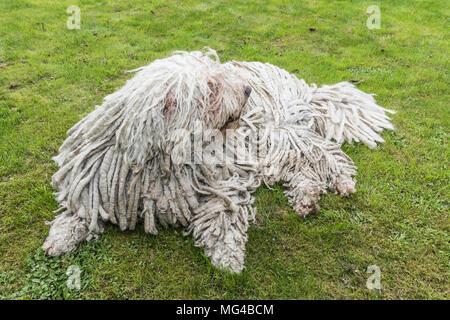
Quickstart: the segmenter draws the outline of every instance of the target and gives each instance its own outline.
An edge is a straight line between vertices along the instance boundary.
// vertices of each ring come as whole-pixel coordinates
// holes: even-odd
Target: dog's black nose
[[[244,95],[247,97],[249,97],[252,90],[253,89],[249,86],[248,85],[244,86]]]

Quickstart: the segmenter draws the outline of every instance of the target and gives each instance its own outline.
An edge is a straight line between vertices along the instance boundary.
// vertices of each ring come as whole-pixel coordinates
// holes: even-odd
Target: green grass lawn
[[[151,1],[94,1],[0,0],[0,298],[31,298],[206,299],[213,298],[236,299],[450,299],[449,149],[449,9],[447,1],[280,1]],[[157,237],[145,235],[142,226],[134,232],[121,232],[111,225],[98,241],[82,244],[77,251],[60,258],[46,257],[40,248],[50,228],[43,223],[52,218],[57,205],[50,186],[51,175],[58,169],[51,159],[65,138],[65,132],[102,102],[103,97],[120,87],[132,76],[123,72],[168,55],[175,50],[199,50],[206,46],[216,49],[223,60],[254,60],[276,64],[310,83],[331,84],[346,80],[360,80],[359,89],[376,94],[380,105],[398,111],[392,118],[397,131],[383,133],[386,143],[373,151],[362,145],[343,145],[358,167],[357,193],[347,199],[330,194],[322,197],[320,215],[301,219],[289,208],[280,187],[258,190],[256,197],[257,221],[250,228],[246,256],[246,269],[240,276],[216,270],[189,237],[183,237],[182,230],[162,229]],[[73,4],[81,8],[81,30],[67,30],[67,7]],[[66,270],[72,264],[81,268],[81,290],[68,290]],[[381,290],[368,290],[365,283],[371,274],[365,272],[371,264],[381,268]],[[368,30],[366,8],[377,3],[381,11],[381,28]]]

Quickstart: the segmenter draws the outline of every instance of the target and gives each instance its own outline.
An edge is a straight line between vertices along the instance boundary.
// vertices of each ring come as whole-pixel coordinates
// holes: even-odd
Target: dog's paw
[[[352,194],[356,192],[355,185],[355,181],[353,180],[354,179],[341,177],[336,182],[335,189],[336,193],[340,195],[345,196]]]
[[[50,256],[59,256],[75,250],[80,242],[86,239],[89,234],[89,230],[85,221],[74,215],[61,214],[55,218],[55,220],[51,222],[51,227],[47,238],[41,248]]]
[[[243,233],[237,228],[234,226],[230,226],[223,236],[219,237],[210,236],[206,242],[205,253],[210,259],[212,264],[219,269],[225,269],[235,273],[240,273],[244,268],[245,246],[247,239],[247,235]]]
[[[59,237],[53,237],[49,236],[45,241],[42,247],[46,254],[52,256],[60,256],[66,253],[71,252],[75,250],[77,246],[72,244],[72,246],[66,239]]]
[[[318,204],[320,194],[318,190],[313,189],[308,191],[302,192],[302,195],[298,197],[296,203],[293,204],[293,208],[300,217],[305,217],[311,215],[317,214],[320,208]]]
[[[318,188],[312,187],[307,189],[297,188],[295,193],[290,193],[289,201],[292,205],[292,209],[301,217],[305,217],[311,214],[317,214],[320,208],[319,205],[320,192]]]
[[[305,217],[309,215],[313,215],[317,214],[320,208],[320,206],[316,203],[305,203],[303,202],[300,204],[294,209],[300,217]]]
[[[243,249],[233,243],[227,243],[221,242],[216,245],[214,249],[209,256],[213,265],[220,269],[225,269],[230,271],[234,273],[239,273],[243,271],[244,265],[244,259],[245,253]]]

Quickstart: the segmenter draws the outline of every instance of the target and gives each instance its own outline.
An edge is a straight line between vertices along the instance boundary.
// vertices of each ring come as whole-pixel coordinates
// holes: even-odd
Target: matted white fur
[[[273,65],[256,62],[230,62],[221,64],[215,50],[204,52],[180,52],[135,70],[135,76],[120,89],[105,98],[103,103],[68,131],[68,137],[54,159],[60,167],[52,179],[52,186],[57,190],[56,197],[62,213],[55,218],[43,247],[48,254],[56,256],[74,250],[81,241],[95,238],[102,233],[107,222],[118,225],[121,230],[133,230],[138,222],[143,222],[146,233],[157,234],[159,225],[183,226],[215,265],[239,273],[244,267],[244,255],[249,223],[255,216],[252,193],[263,183],[270,185],[280,181],[286,188],[286,194],[292,207],[301,217],[317,211],[319,196],[329,190],[345,196],[354,192],[356,168],[351,160],[340,148],[340,142],[360,141],[371,147],[384,140],[377,134],[383,129],[393,129],[386,112],[392,112],[377,105],[374,99],[347,82],[318,88]],[[226,131],[223,141],[212,129]]]

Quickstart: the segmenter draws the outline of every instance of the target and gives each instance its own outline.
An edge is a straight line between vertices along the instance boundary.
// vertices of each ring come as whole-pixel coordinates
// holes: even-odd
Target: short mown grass
[[[448,299],[450,268],[449,169],[449,9],[445,1],[275,1],[94,1],[0,0],[0,299],[97,299],[101,298],[136,299],[237,299]],[[65,131],[101,103],[103,97],[120,87],[130,75],[123,72],[168,55],[175,50],[198,50],[206,46],[215,48],[223,60],[254,60],[273,63],[310,82],[327,84],[356,79],[361,90],[376,93],[379,104],[398,112],[392,118],[397,131],[383,133],[386,143],[372,151],[360,144],[342,146],[358,166],[357,193],[347,199],[330,194],[321,199],[321,211],[317,216],[301,219],[288,207],[280,186],[272,190],[262,188],[256,193],[257,221],[250,227],[245,271],[238,276],[215,269],[189,237],[183,237],[182,230],[162,229],[157,237],[146,235],[141,226],[134,232],[121,232],[111,225],[98,241],[82,244],[77,251],[60,258],[46,257],[40,248],[48,232],[45,220],[51,220],[57,206],[50,185],[51,176],[57,169],[51,158],[65,138]],[[81,8],[81,30],[67,30],[67,6],[74,4]],[[366,286],[369,265],[378,265],[381,271],[382,290],[369,290]],[[373,4],[381,6],[381,28],[368,30],[366,9]],[[78,265],[81,271],[81,290],[69,290],[66,284],[69,265]]]

